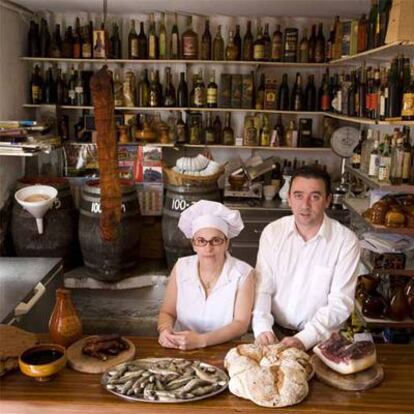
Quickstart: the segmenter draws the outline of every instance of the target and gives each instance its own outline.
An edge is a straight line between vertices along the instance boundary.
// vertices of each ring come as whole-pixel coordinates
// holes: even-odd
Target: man
[[[257,343],[266,344],[278,342],[272,327],[276,321],[276,330],[300,332],[286,336],[281,342],[286,345],[306,350],[326,338],[348,318],[353,309],[356,280],[356,270],[359,259],[359,246],[358,239],[352,231],[326,215],[325,210],[331,203],[330,177],[324,170],[312,167],[303,167],[295,172],[291,180],[288,199],[293,215],[284,217],[269,224],[263,231],[261,236],[256,268],[257,285],[256,290],[256,301],[253,313],[253,329]]]

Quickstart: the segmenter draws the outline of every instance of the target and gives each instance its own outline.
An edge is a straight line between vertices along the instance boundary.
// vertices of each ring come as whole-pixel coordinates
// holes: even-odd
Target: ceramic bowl
[[[247,177],[243,174],[239,175],[229,175],[228,177],[228,181],[231,187],[235,190],[240,190],[244,187],[243,186],[247,180]]]
[[[57,344],[40,344],[28,349],[21,354],[19,358],[19,366],[21,371],[26,375],[34,378],[38,381],[44,382],[50,380],[52,376],[56,374],[65,367],[67,361],[65,347]]]

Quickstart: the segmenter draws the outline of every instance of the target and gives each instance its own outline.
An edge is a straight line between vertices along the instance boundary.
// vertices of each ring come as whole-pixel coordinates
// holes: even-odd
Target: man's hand
[[[173,334],[171,337],[174,341],[174,342],[178,344],[178,349],[183,350],[190,350],[200,348],[202,348],[206,346],[205,340],[203,335],[193,331],[181,331]]]
[[[285,337],[280,343],[285,346],[289,347],[293,347],[303,351],[305,351],[305,347],[303,343],[300,340],[295,337]]]
[[[268,345],[273,344],[278,342],[278,340],[275,335],[272,331],[265,331],[258,335],[259,336],[255,339],[255,343],[258,345]]]
[[[173,337],[173,332],[171,328],[165,328],[160,332],[158,340],[159,344],[164,347],[169,348],[173,348],[178,349],[178,342],[177,344]]]

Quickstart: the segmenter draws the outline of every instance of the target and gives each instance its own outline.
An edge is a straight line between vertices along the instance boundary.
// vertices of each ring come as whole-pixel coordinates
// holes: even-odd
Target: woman
[[[165,347],[186,350],[204,347],[228,341],[245,333],[249,326],[254,299],[254,281],[253,268],[246,263],[233,257],[228,253],[229,239],[237,236],[244,227],[239,212],[216,202],[201,200],[190,207],[182,213],[178,225],[187,238],[190,238],[196,255],[179,258],[173,269],[166,290],[158,321],[159,343]]]

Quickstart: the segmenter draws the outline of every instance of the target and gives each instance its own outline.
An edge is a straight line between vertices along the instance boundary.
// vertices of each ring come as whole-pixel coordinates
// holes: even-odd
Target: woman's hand
[[[181,331],[177,332],[171,336],[178,345],[178,349],[183,350],[190,350],[200,348],[202,348],[206,346],[204,335],[193,331]]]
[[[158,341],[161,346],[168,348],[172,348],[179,349],[178,343],[174,340],[174,336],[173,332],[171,328],[165,328],[160,332],[159,336]]]

